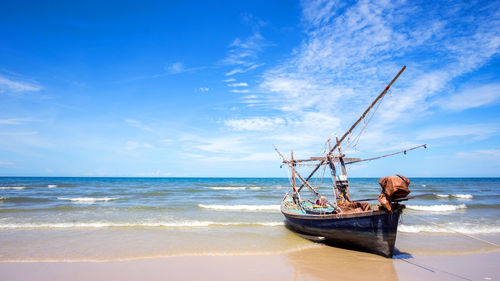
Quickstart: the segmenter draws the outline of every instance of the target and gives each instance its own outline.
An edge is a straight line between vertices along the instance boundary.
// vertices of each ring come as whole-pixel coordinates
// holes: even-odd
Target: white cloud
[[[246,38],[235,38],[229,46],[228,55],[223,61],[224,64],[234,66],[236,68],[224,74],[227,76],[231,76],[238,73],[245,73],[263,65],[258,63],[257,62],[259,53],[267,46],[269,45],[260,33],[259,28],[265,25],[262,21],[255,20],[256,18],[249,16],[245,16],[246,21],[257,22],[257,24],[253,24],[253,34]]]
[[[183,63],[181,62],[177,62],[172,64],[167,67],[167,70],[169,74],[176,74],[181,73],[186,71],[186,69]]]
[[[189,146],[202,151],[213,153],[239,153],[246,152],[244,145],[243,147],[244,142],[244,138],[239,136],[225,136],[227,137],[205,138],[194,138],[189,141]]]
[[[236,68],[224,74],[227,76],[231,76],[238,73],[244,73],[245,71],[241,68]]]
[[[223,81],[227,83],[236,81],[236,79],[234,78],[230,78],[223,80]]]
[[[382,104],[370,125],[379,131],[378,135],[383,136],[403,122],[412,121],[426,113],[443,92],[448,92],[454,79],[481,67],[500,51],[500,37],[497,32],[500,28],[500,21],[496,20],[495,7],[484,7],[470,19],[470,4],[456,3],[451,10],[449,5],[432,2],[433,10],[425,5],[417,6],[411,2],[363,1],[353,4],[342,3],[338,4],[330,1],[303,1],[303,18],[307,37],[291,55],[279,65],[264,72],[262,82],[252,98],[241,101],[251,106],[259,106],[276,110],[283,116],[293,115],[295,120],[310,128],[314,128],[316,120],[306,118],[305,113],[316,112],[323,116],[338,117],[337,122],[325,130],[315,130],[324,136],[336,129],[341,132],[347,129],[369,104],[377,94],[381,92],[403,65],[407,64],[408,68],[394,85]],[[497,99],[495,94],[485,92],[472,100],[471,105],[478,106]],[[488,135],[467,127],[471,136],[477,139]],[[459,134],[455,130],[447,129],[448,134]],[[455,107],[462,106],[458,95]],[[406,139],[398,139],[402,144]]]
[[[241,82],[239,83],[233,83],[227,85],[230,87],[245,87],[249,85],[245,82]]]
[[[418,133],[416,139],[421,140],[430,140],[437,139],[450,138],[467,137],[473,140],[481,140],[486,139],[491,136],[498,134],[499,127],[495,125],[485,124],[462,124],[458,125],[454,125],[435,127],[428,128],[423,130]]]
[[[129,151],[136,150],[141,148],[145,148],[149,149],[154,147],[152,145],[148,143],[144,143],[135,141],[127,141],[125,144],[125,149]]]
[[[205,67],[187,67],[181,62],[177,62],[170,64],[165,67],[166,71],[166,73],[157,74],[152,76],[154,78],[162,77],[170,75],[174,75],[182,73],[193,72],[203,69],[207,68]]]
[[[4,166],[9,167],[14,166],[14,163],[9,161],[0,161],[0,166]]]
[[[253,118],[243,119],[233,119],[224,121],[225,125],[230,128],[237,131],[265,131],[275,129],[276,127],[284,125],[287,122],[281,118],[257,117]]]
[[[126,119],[125,122],[131,126],[144,130],[148,131],[152,131],[152,128],[148,125],[147,125],[140,121],[135,119]]]
[[[247,89],[240,89],[242,90],[238,89],[232,89],[231,92],[236,93],[248,93],[251,92]]]
[[[249,37],[244,39],[238,38],[234,39],[230,46],[229,54],[224,60],[224,62],[230,65],[239,65],[248,66],[253,65],[258,53],[260,52],[265,45],[264,40],[261,34],[256,30],[253,35]]]
[[[10,91],[15,92],[34,91],[38,91],[42,88],[40,86],[30,83],[15,81],[4,77],[0,77],[0,93]]]
[[[247,162],[251,161],[260,162],[264,161],[269,162],[274,162],[279,163],[279,157],[276,153],[272,152],[255,152],[253,153],[249,153],[241,156],[237,155],[219,156],[210,156],[195,154],[189,155],[189,157],[195,158],[200,161],[208,162],[212,163],[229,162]]]
[[[201,87],[200,86],[199,91],[203,92],[207,92],[211,89],[210,88],[206,87]]]
[[[496,162],[500,159],[500,149],[488,149],[484,150],[477,150],[469,152],[457,152],[456,155],[457,158],[469,159],[469,160],[473,159],[488,160],[492,160]]]
[[[30,118],[9,118],[5,119],[0,119],[0,125],[21,125],[30,122],[34,121],[34,119]]]
[[[484,85],[477,87],[464,90],[450,97],[446,100],[441,100],[439,103],[443,108],[458,111],[468,109],[496,103],[500,100],[500,82],[495,84],[490,84]]]
[[[246,68],[238,67],[224,74],[227,76],[231,76],[238,73],[244,73],[257,68],[264,65],[263,63],[261,64],[251,64],[247,67]]]

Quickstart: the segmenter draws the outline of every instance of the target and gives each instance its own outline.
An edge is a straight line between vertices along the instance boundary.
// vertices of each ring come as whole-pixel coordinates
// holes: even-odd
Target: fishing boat
[[[398,223],[404,207],[400,202],[420,196],[408,196],[410,180],[403,176],[398,175],[382,178],[379,182],[382,188],[379,198],[369,199],[352,200],[349,193],[349,183],[346,166],[351,164],[378,159],[406,152],[426,146],[425,144],[400,151],[376,157],[366,159],[354,158],[346,158],[342,151],[342,144],[358,125],[381,100],[406,67],[404,66],[351,127],[340,139],[336,137],[336,141],[334,145],[328,140],[328,148],[323,156],[300,160],[294,159],[292,150],[290,159],[288,159],[274,146],[282,161],[291,171],[291,177],[292,193],[286,193],[281,203],[281,211],[284,216],[287,227],[306,238],[316,241],[322,241],[330,245],[365,251],[388,257],[393,256],[397,233]],[[321,195],[311,182],[311,178],[322,166],[325,170],[328,166],[332,176],[333,201]],[[314,168],[307,178],[302,177],[297,168],[302,165],[307,165]],[[307,199],[301,195],[304,187],[312,192],[313,200]],[[363,201],[378,200],[380,205],[372,205]],[[300,181],[300,186],[296,183],[297,177]]]

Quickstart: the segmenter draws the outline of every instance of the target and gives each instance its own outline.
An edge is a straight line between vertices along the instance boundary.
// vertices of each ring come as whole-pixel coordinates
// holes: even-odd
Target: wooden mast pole
[[[336,171],[334,163],[333,158],[331,155],[327,155],[328,159],[328,163],[331,170],[333,182],[333,193],[336,205],[337,203],[338,205],[338,199],[337,184]],[[328,144],[330,150],[332,147],[331,143],[331,139],[328,139]]]
[[[341,138],[332,148],[327,155],[331,155],[333,152],[337,147],[353,130],[365,117],[366,115],[381,98],[387,93],[389,89],[392,85],[399,77],[402,73],[405,70],[406,66],[403,66],[401,70],[398,73],[385,88],[379,95],[364,112],[361,116],[351,127]],[[306,181],[308,181],[327,159],[329,157],[325,156],[321,162],[315,167],[311,173],[307,178]],[[304,184],[303,184],[299,187],[298,192],[303,188]]]
[[[344,198],[348,201],[350,201],[349,189],[349,184],[348,180],[347,173],[343,157],[344,156],[342,152],[338,137],[336,137],[336,140],[339,145],[338,146],[339,156],[339,160],[341,164],[342,174],[343,177],[346,177],[340,179],[339,183],[341,186],[341,192]]]

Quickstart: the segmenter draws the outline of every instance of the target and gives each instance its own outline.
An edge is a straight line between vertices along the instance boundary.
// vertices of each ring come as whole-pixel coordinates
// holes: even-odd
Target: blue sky
[[[393,87],[356,142],[355,134],[343,147],[350,157],[371,157],[426,143],[429,148],[350,167],[351,176],[382,176],[399,173],[409,176],[500,176],[500,2],[490,1],[461,3],[438,1],[337,1],[233,1],[229,2],[198,1],[129,2],[95,1],[2,1],[0,14],[0,175],[7,176],[287,176],[271,144],[275,144],[287,155],[293,148],[296,158],[319,155],[325,146],[325,140],[345,131],[404,64],[407,69]]]

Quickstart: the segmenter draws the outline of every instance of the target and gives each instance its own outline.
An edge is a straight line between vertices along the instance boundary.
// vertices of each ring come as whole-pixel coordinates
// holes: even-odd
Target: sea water
[[[0,261],[67,260],[119,260],[149,257],[195,255],[270,254],[324,246],[299,237],[285,228],[279,205],[285,193],[291,191],[288,178],[91,178],[1,177],[0,185]],[[400,252],[417,253],[457,253],[493,251],[495,247],[469,237],[471,236],[496,243],[500,243],[500,178],[411,178],[411,195],[426,194],[430,195],[405,202],[406,208],[400,222],[396,247]],[[378,198],[380,191],[377,178],[351,178],[350,191],[352,199]],[[323,195],[332,196],[331,179],[316,179],[313,183]],[[368,202],[376,204],[377,200]]]

